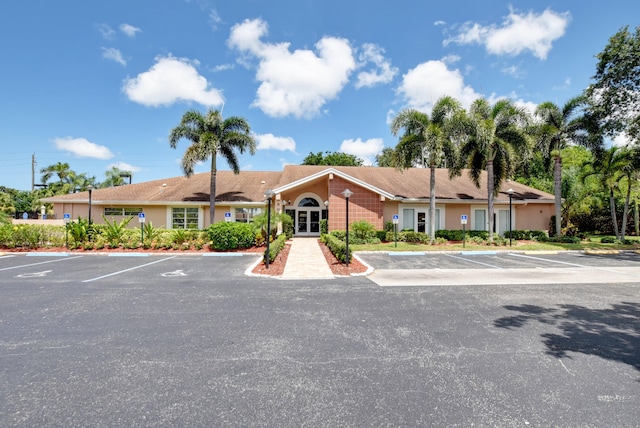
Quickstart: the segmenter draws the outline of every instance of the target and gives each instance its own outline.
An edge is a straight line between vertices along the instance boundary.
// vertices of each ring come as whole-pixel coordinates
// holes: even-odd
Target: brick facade
[[[383,207],[384,203],[380,199],[379,195],[336,176],[334,178],[329,180],[329,230],[345,230],[346,226],[346,201],[341,192],[348,188],[354,193],[349,200],[349,222],[350,224],[356,221],[364,220],[374,225],[378,231],[384,228]]]

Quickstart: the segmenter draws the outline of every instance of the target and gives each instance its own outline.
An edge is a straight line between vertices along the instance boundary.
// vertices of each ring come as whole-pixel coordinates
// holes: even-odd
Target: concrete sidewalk
[[[299,238],[292,238],[288,257],[282,277],[284,279],[316,279],[335,278],[327,263],[323,253],[319,246],[317,237]]]

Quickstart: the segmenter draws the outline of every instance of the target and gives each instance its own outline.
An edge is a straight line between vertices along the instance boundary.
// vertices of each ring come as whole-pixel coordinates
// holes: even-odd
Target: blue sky
[[[288,0],[113,0],[97,2],[82,0],[5,1],[0,8],[0,145],[0,185],[25,190],[31,189],[31,156],[36,155],[36,183],[40,183],[39,169],[58,162],[68,162],[72,170],[105,179],[104,172],[113,166],[133,172],[134,183],[183,174],[178,163],[188,144],[185,140],[172,150],[166,137],[187,109],[222,109],[224,117],[235,115],[248,119],[259,146],[256,155],[241,157],[242,170],[279,170],[286,164],[299,164],[309,152],[340,151],[357,155],[369,164],[384,147],[394,147],[397,141],[389,131],[389,119],[408,106],[425,111],[442,95],[454,96],[467,106],[477,97],[497,99],[505,96],[531,108],[546,100],[560,104],[582,92],[595,72],[595,57],[622,26],[639,26],[640,8],[638,1],[579,2],[573,1],[476,1],[434,2],[411,0],[292,1]],[[209,164],[196,167],[197,172],[209,171]]]

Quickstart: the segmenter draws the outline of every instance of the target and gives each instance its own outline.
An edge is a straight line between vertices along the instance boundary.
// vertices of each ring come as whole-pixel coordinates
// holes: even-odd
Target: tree
[[[70,169],[70,165],[67,163],[57,162],[56,164],[50,165],[41,169],[40,172],[42,174],[41,179],[42,183],[47,185],[47,187],[51,189],[54,194],[69,193],[70,183],[75,175],[74,171]],[[58,181],[53,183],[49,183],[50,179],[55,176],[58,176]]]
[[[376,165],[379,167],[395,167],[394,154],[394,149],[390,147],[385,147],[375,158]]]
[[[488,207],[489,227],[489,240],[493,241],[494,219],[494,198],[499,192],[503,181],[511,175],[515,165],[516,158],[515,151],[525,152],[528,148],[528,138],[526,131],[529,119],[525,110],[516,106],[510,101],[505,99],[497,101],[492,107],[486,99],[481,98],[473,102],[464,120],[457,120],[460,134],[466,135],[460,149],[460,161],[455,168],[455,173],[460,174],[462,168],[469,168],[469,175],[473,183],[479,188],[482,170],[486,170],[487,174]]]
[[[340,152],[333,152],[327,151],[323,153],[321,152],[314,153],[310,152],[302,161],[301,165],[313,165],[348,166],[363,166],[363,160],[354,155]]]
[[[124,177],[131,177],[133,172],[122,170],[114,166],[110,169],[105,172],[106,180],[99,186],[102,188],[118,186],[126,184]]]
[[[638,108],[640,101],[640,27],[636,27],[634,34],[630,33],[627,25],[610,38],[608,43],[604,50],[597,55],[596,74],[591,78],[595,80],[585,92],[593,103],[592,111],[602,124],[606,135],[611,136],[624,133],[636,141],[640,135],[640,112]]]
[[[241,154],[247,151],[253,155],[256,149],[256,143],[251,133],[249,123],[243,118],[235,116],[224,119],[219,111],[211,109],[204,115],[195,110],[187,111],[183,116],[179,125],[172,129],[169,138],[170,147],[176,148],[179,141],[184,138],[192,143],[184,153],[181,163],[184,174],[189,178],[194,172],[194,166],[199,162],[211,159],[210,198],[210,224],[214,222],[217,168],[217,155],[223,156],[235,174],[239,174],[240,169],[237,151]]]
[[[545,102],[537,106],[535,113],[538,120],[534,128],[536,146],[541,152],[546,168],[550,168],[553,159],[555,207],[555,226],[556,236],[561,237],[562,201],[562,150],[570,144],[577,144],[587,147],[595,140],[587,132],[588,128],[587,119],[583,110],[586,104],[583,95],[569,100],[561,108],[551,102]]]
[[[441,166],[446,157],[454,165],[456,148],[447,132],[447,121],[450,121],[461,108],[459,102],[451,97],[443,97],[435,103],[430,117],[426,114],[413,109],[402,110],[392,121],[391,128],[393,135],[397,135],[400,129],[404,129],[404,133],[395,149],[393,157],[396,167],[403,169],[409,168],[419,164],[430,169],[430,178],[429,235],[431,244],[435,241],[435,218],[436,180],[435,173],[437,167]]]
[[[584,166],[582,176],[583,181],[592,176],[597,177],[601,187],[606,190],[609,201],[610,212],[614,233],[617,239],[621,239],[621,234],[617,219],[615,198],[616,192],[620,190],[620,183],[626,177],[625,170],[629,168],[632,158],[630,150],[625,147],[618,147],[614,146],[604,151],[599,156],[594,158],[593,162]],[[627,226],[623,224],[623,229]]]

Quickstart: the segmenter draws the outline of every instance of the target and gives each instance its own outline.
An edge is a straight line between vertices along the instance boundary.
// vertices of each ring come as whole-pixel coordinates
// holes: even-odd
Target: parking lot
[[[362,254],[362,258],[377,269],[371,276],[298,281],[249,276],[244,273],[260,256],[144,255],[21,254],[0,257],[0,426],[554,426],[636,426],[640,415],[640,258],[636,255],[458,253],[454,254]]]

